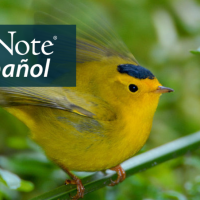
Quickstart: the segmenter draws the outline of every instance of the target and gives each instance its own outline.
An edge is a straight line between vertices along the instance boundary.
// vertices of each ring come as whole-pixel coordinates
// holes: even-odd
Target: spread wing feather
[[[75,111],[80,113],[81,114],[89,117],[93,117],[95,115],[94,114],[74,104],[64,95],[67,92],[62,88],[55,88],[51,87],[47,88],[35,87],[3,87],[5,88],[1,88],[0,93],[1,98],[0,99],[0,104],[4,106],[10,106],[29,105],[44,106],[54,108],[71,111]],[[54,94],[53,96],[51,95]]]
[[[98,6],[98,10],[93,3],[88,1],[72,0],[64,1],[66,0],[60,0],[59,3],[55,0],[34,0],[33,3],[36,11],[35,14],[35,24],[75,24],[77,32],[77,43],[76,47],[77,53],[77,62],[80,63],[92,61],[96,60],[100,60],[106,57],[115,56],[121,57],[131,61],[137,62],[133,55],[129,51],[126,46],[121,40],[113,31],[111,26],[106,18],[104,18],[105,13]]]
[[[97,118],[105,121],[109,120],[110,121],[116,119],[115,113],[112,112],[112,110],[108,104],[97,97],[89,94],[84,94],[72,89],[73,88],[53,87],[2,87],[0,90],[0,105],[4,107],[17,106],[26,106],[26,105],[47,107],[69,111],[84,116],[93,118]],[[101,110],[101,112],[98,111]]]

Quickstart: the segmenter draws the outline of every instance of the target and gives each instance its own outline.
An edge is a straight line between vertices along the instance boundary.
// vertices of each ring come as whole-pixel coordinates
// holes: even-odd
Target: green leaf
[[[199,55],[200,53],[200,48],[196,49],[198,50],[191,50],[190,53],[197,55]]]
[[[27,192],[29,192],[33,190],[34,188],[34,184],[31,182],[23,180],[21,180],[21,185],[18,189],[18,191]]]
[[[199,148],[200,148],[200,132],[198,132],[187,136],[183,137],[167,144],[161,146],[149,151],[142,154],[136,156],[124,162],[122,166],[125,170],[128,177],[132,175],[146,170],[159,164],[182,155],[187,154]],[[116,173],[112,172],[106,173],[98,172],[81,180],[85,188],[85,194],[87,194],[94,191],[106,186],[110,184],[110,179],[115,180],[117,177]],[[63,185],[63,186],[57,188],[53,190],[42,195],[32,199],[33,200],[54,200],[61,199],[70,200],[70,196],[76,195],[76,185],[66,185],[68,186]],[[177,193],[169,194],[174,197],[183,200],[184,196],[177,197]]]

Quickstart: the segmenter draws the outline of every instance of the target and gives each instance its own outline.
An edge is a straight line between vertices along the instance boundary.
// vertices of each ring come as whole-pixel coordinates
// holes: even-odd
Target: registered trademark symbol
[[[53,36],[53,39],[56,40],[57,40],[57,36]]]

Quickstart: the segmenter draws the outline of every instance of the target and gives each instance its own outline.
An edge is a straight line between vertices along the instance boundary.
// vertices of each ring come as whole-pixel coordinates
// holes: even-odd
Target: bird
[[[112,36],[110,29],[102,27],[100,23],[95,26],[85,23],[82,29],[77,26],[78,35],[76,41],[76,87],[0,87],[0,105],[5,109],[27,125],[31,132],[31,138],[42,147],[48,158],[54,162],[64,170],[72,178],[64,183],[77,185],[77,193],[72,199],[84,198],[84,187],[80,179],[70,171],[87,171],[92,172],[110,169],[117,172],[118,176],[116,180],[111,180],[110,186],[113,186],[125,180],[126,174],[120,164],[133,156],[141,149],[148,139],[151,130],[153,119],[161,94],[173,91],[173,89],[163,86],[149,69],[142,67],[135,58],[121,41]],[[65,19],[69,17],[66,8],[70,9],[70,6],[85,14],[85,10],[81,9],[72,1],[68,1],[67,7],[62,4],[67,2],[65,1],[55,4],[50,1],[45,1],[48,7],[45,11],[41,10],[37,10],[35,17],[37,24],[66,24]]]

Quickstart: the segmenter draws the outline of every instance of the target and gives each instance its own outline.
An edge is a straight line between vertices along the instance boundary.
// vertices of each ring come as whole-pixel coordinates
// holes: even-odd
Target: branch
[[[136,156],[124,162],[122,166],[125,170],[128,177],[132,175],[146,170],[159,164],[182,155],[189,153],[199,148],[200,148],[200,131],[198,132],[181,138],[146,152]],[[84,184],[85,190],[85,194],[87,194],[94,191],[106,186],[110,184],[110,179],[115,180],[117,177],[116,173],[112,172],[106,173],[98,172],[94,174],[82,179],[82,183]],[[34,198],[31,200],[54,200],[61,199],[70,200],[70,196],[76,195],[76,185],[66,185],[68,186],[63,185],[63,186],[57,188],[51,191]]]

